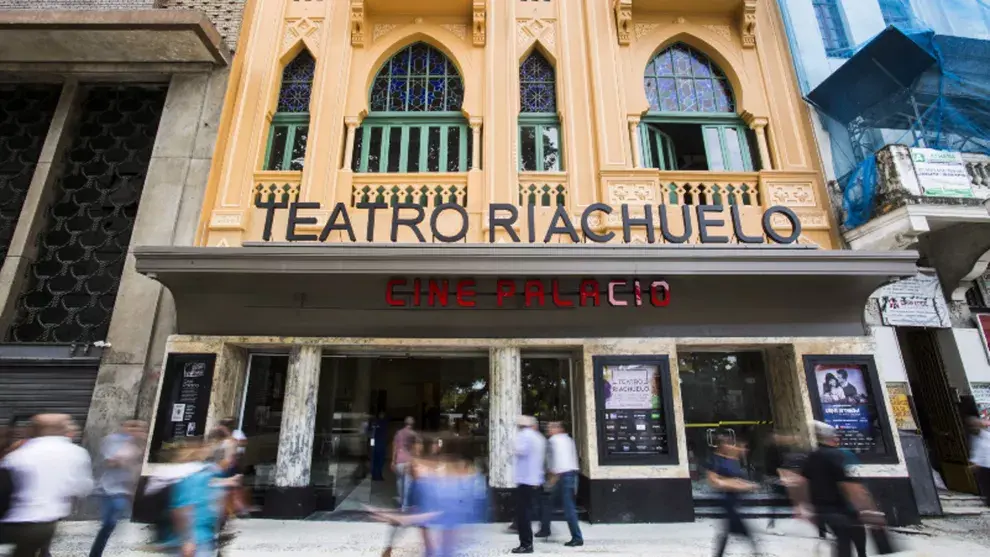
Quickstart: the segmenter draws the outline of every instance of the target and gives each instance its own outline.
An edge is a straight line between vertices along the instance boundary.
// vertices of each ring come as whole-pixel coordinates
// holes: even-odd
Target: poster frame
[[[680,463],[679,458],[678,444],[671,376],[670,357],[666,355],[616,355],[614,356],[593,356],[592,361],[595,396],[595,410],[597,437],[598,465],[603,466],[676,465]],[[668,450],[667,454],[649,455],[608,455],[605,446],[604,367],[615,365],[642,365],[657,366],[660,374],[662,409]]]
[[[168,353],[158,392],[158,407],[151,438],[148,455],[148,462],[155,463],[160,461],[160,451],[166,443],[174,441],[168,433],[172,423],[170,419],[173,405],[167,400],[180,372],[185,364],[193,362],[201,362],[206,364],[206,378],[203,383],[206,388],[204,400],[195,410],[196,421],[205,424],[210,406],[217,357],[217,353]],[[197,437],[202,437],[206,431],[200,433]]]
[[[856,455],[860,464],[900,464],[900,458],[894,441],[892,419],[886,400],[886,393],[881,384],[875,358],[871,355],[852,354],[848,355],[804,355],[803,360],[808,391],[812,407],[813,416],[816,421],[824,421],[821,399],[818,388],[815,367],[822,364],[827,365],[848,364],[852,366],[862,366],[866,368],[864,382],[869,392],[870,400],[874,403],[876,411],[881,417],[880,422],[880,431],[884,444],[888,449],[887,454],[879,455]]]

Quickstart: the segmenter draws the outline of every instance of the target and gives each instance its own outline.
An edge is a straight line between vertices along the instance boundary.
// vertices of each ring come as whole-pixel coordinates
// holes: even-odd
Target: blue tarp
[[[990,41],[936,34],[930,30],[903,30],[896,26],[891,26],[857,49],[847,62],[807,95],[807,100],[826,116],[844,126],[854,125],[860,129],[903,131],[897,140],[888,142],[939,149],[990,153]],[[868,221],[872,216],[877,175],[875,156],[868,156],[842,181],[846,227],[856,227]]]

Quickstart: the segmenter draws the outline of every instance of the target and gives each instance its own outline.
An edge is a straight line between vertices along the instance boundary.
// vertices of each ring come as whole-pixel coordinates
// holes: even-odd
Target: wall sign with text
[[[653,465],[676,464],[678,459],[668,356],[593,356],[599,460],[599,465]]]
[[[657,206],[655,215],[653,205],[620,205],[618,211],[608,204],[594,203],[584,209],[577,224],[565,206],[558,206],[546,229],[537,231],[535,206],[527,205],[524,216],[520,216],[520,208],[513,204],[495,203],[488,206],[489,243],[495,243],[498,230],[504,231],[513,242],[550,243],[558,236],[565,236],[573,243],[611,243],[617,236],[615,231],[601,231],[591,222],[617,212],[621,215],[622,243],[632,243],[632,229],[637,228],[646,231],[648,244],[657,243],[657,228],[663,241],[669,244],[685,244],[693,237],[696,226],[700,244],[729,244],[735,241],[742,244],[795,244],[802,234],[802,224],[797,214],[786,206],[771,206],[762,213],[762,234],[758,235],[743,230],[740,206],[705,205]],[[373,237],[377,218],[389,219],[390,241],[397,243],[400,229],[410,230],[421,244],[428,241],[423,232],[427,230],[441,243],[464,242],[469,230],[470,217],[466,209],[458,204],[446,203],[430,208],[414,203],[397,203],[391,206],[383,202],[362,202],[349,209],[346,203],[337,203],[324,223],[307,212],[321,211],[322,203],[279,200],[272,196],[265,200],[257,193],[254,207],[265,210],[265,221],[262,236],[263,241],[270,241],[277,211],[287,210],[286,242],[326,242],[333,232],[342,232],[352,242],[357,242],[357,235],[348,211],[368,211],[365,241],[372,242],[385,240]],[[452,234],[445,234],[438,226],[445,213],[455,214],[460,221],[459,229]],[[790,230],[780,233],[771,226],[776,216],[789,222]],[[528,237],[523,241],[516,229],[521,218],[527,223]],[[315,225],[322,228],[320,234],[298,232],[298,227]],[[668,215],[668,209],[679,214],[680,224],[673,226]],[[717,232],[727,225],[731,227],[732,236]]]
[[[874,359],[868,355],[805,355],[804,363],[815,419],[827,423],[839,431],[840,447],[853,452],[860,462],[865,464],[884,463],[894,463],[898,461],[893,441],[892,430]]]
[[[159,451],[186,437],[201,437],[205,435],[205,424],[209,405],[216,359],[216,354],[206,353],[202,354],[169,354],[166,362],[151,446],[151,457],[155,461]]]
[[[495,280],[494,289],[479,286],[475,279],[409,278],[392,278],[387,282],[385,296],[386,304],[391,307],[404,308],[443,308],[448,307],[471,308],[538,308],[549,307],[566,308],[607,306],[616,307],[636,307],[647,306],[660,308],[668,306],[671,300],[670,284],[663,279],[619,278],[603,281],[592,279],[583,279],[578,282],[564,281],[560,279],[529,279],[521,280],[502,278]]]

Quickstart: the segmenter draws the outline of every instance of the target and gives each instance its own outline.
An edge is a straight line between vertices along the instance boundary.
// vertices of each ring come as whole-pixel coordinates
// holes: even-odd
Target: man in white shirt
[[[517,421],[518,431],[515,442],[516,514],[516,520],[520,545],[511,552],[517,554],[533,553],[533,539],[531,511],[535,495],[545,481],[545,465],[546,439],[537,431],[538,423],[533,416],[521,416]]]
[[[577,487],[579,466],[576,448],[574,441],[565,431],[561,422],[551,422],[548,427],[550,451],[550,462],[549,469],[551,474],[550,483],[552,490],[550,500],[543,508],[541,528],[535,537],[550,537],[550,517],[553,507],[558,499],[562,499],[562,507],[570,530],[571,540],[564,545],[568,547],[579,547],[584,545],[583,539],[578,520],[575,498]]]
[[[990,428],[990,423],[974,416],[969,418],[967,422],[972,436],[971,441],[970,461],[978,487],[986,505],[990,508]]]
[[[55,532],[57,522],[71,513],[73,499],[87,496],[93,489],[90,457],[84,449],[74,444],[67,436],[71,420],[68,415],[44,414],[32,418],[32,438],[0,461],[0,466],[10,471],[13,477],[14,491],[10,509],[2,521],[5,541],[15,545],[12,557],[32,557],[46,554]]]

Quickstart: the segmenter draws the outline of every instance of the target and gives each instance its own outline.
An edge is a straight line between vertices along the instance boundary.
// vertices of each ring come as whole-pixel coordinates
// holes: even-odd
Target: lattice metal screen
[[[12,342],[92,342],[105,339],[119,284],[166,94],[165,87],[91,87],[86,93],[78,127],[48,210],[46,227],[38,238],[38,256],[31,269],[27,287],[18,300],[16,319],[7,336]]]
[[[13,86],[0,86],[0,265],[6,257],[39,156],[58,101],[60,85],[17,85]]]

